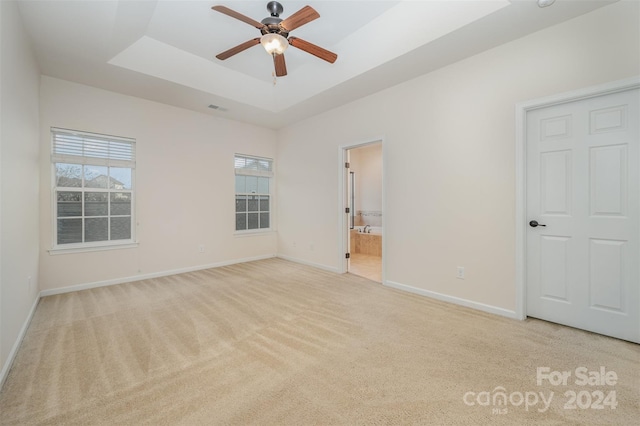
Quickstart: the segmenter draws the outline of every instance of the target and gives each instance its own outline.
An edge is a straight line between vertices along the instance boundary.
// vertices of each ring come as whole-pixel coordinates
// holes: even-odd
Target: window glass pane
[[[85,187],[90,188],[107,188],[108,178],[108,168],[101,166],[85,165],[84,169]]]
[[[259,225],[258,221],[259,221],[258,213],[248,213],[248,216],[247,229],[258,229]]]
[[[57,244],[82,243],[82,219],[78,218],[79,219],[57,219]]]
[[[57,217],[65,217],[82,216],[82,192],[60,191],[57,194]]]
[[[85,192],[84,199],[85,216],[102,216],[107,215],[108,209],[108,201],[106,192]]]
[[[254,176],[246,176],[246,193],[256,193],[258,188],[258,178]]]
[[[117,217],[115,218],[111,218],[111,240],[131,239],[131,217]]]
[[[258,211],[258,197],[256,196],[249,196],[248,203],[248,210],[249,212],[253,212]]]
[[[132,168],[126,168],[110,167],[109,170],[110,174],[109,183],[109,188],[118,190],[121,189],[132,189]]]
[[[246,213],[238,213],[240,214],[236,214],[236,230],[246,230],[247,226]]]
[[[260,229],[269,228],[269,213],[260,213]]]
[[[85,220],[85,242],[102,241],[108,241],[108,218],[89,218]]]
[[[269,194],[269,178],[267,177],[258,177],[258,185],[257,192],[261,194]]]
[[[260,196],[259,199],[259,208],[261,212],[266,212],[270,211],[269,206],[269,196]]]
[[[245,186],[246,176],[239,175],[235,175],[235,192],[238,193],[245,193]]]
[[[123,192],[110,192],[110,215],[131,215],[131,193]],[[113,230],[112,233],[113,236]]]
[[[56,186],[61,187],[82,187],[82,166],[78,164],[55,163],[56,177]]]
[[[247,196],[238,196],[237,194],[236,199],[236,212],[246,212],[247,208]]]

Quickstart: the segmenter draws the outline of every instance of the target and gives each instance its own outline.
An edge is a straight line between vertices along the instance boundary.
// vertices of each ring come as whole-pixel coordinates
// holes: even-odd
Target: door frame
[[[515,175],[516,197],[515,215],[516,253],[516,274],[515,278],[516,286],[516,317],[521,320],[527,319],[526,305],[527,267],[526,261],[527,255],[526,247],[527,243],[526,237],[527,233],[527,207],[526,203],[527,195],[526,189],[527,181],[526,157],[527,129],[526,115],[529,111],[552,106],[640,88],[640,76],[584,88],[568,92],[531,100],[516,104],[515,109],[516,116],[515,155]]]
[[[347,162],[349,150],[379,143],[382,145],[382,284],[386,284],[386,214],[387,210],[386,205],[386,168],[387,146],[384,136],[370,138],[359,142],[354,142],[338,146],[339,151],[338,156],[339,161],[338,168],[338,174],[339,218],[338,222],[339,226],[339,264],[339,273],[344,273],[348,272],[348,259],[346,259],[345,254],[349,248],[349,243],[350,229],[348,217],[344,210],[348,205],[347,195],[348,195],[345,163]]]

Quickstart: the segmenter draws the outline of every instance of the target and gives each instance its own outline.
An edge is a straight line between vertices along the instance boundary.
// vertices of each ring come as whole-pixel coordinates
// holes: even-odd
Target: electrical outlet
[[[297,246],[296,240],[295,242],[294,240],[292,244],[295,249]]]
[[[459,265],[456,269],[456,278],[460,279],[464,279],[465,277],[465,268],[460,266]]]
[[[205,246],[202,244],[201,243],[198,247],[198,251],[201,253],[204,253],[205,251]]]

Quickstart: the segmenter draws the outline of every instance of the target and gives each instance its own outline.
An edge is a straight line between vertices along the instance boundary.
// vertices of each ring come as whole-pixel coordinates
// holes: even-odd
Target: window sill
[[[112,250],[135,248],[139,246],[138,242],[127,242],[125,243],[121,243],[105,245],[89,246],[60,247],[53,248],[48,250],[50,255],[56,255],[71,254],[89,252]]]
[[[268,229],[253,230],[239,231],[235,231],[234,233],[234,237],[245,237],[258,236],[271,234],[275,233],[275,229],[270,228]]]

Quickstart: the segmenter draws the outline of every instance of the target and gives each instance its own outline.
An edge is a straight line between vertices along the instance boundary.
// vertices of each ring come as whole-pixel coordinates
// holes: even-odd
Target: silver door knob
[[[529,222],[529,225],[534,228],[539,226],[546,227],[546,225],[538,223],[536,220],[533,220]]]

